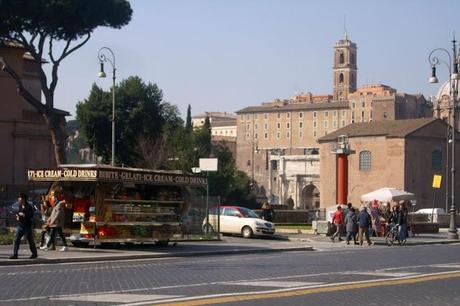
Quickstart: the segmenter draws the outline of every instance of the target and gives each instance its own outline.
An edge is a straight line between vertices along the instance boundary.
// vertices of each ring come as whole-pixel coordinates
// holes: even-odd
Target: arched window
[[[344,81],[344,77],[343,73],[340,73],[339,78],[339,83],[343,83]]]
[[[354,53],[352,53],[351,56],[351,63],[354,64],[356,63],[356,58]]]
[[[345,54],[341,53],[339,55],[339,62],[340,64],[344,64],[344,55]]]
[[[370,151],[361,151],[359,154],[359,170],[362,171],[367,171],[371,170],[372,162],[372,155]]]
[[[439,150],[434,150],[436,151],[432,151],[432,170],[442,170],[442,152]]]

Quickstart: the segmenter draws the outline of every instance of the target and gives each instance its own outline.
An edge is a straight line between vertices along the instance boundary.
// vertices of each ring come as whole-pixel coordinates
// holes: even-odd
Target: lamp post
[[[113,82],[112,87],[112,121],[111,119],[112,125],[112,138],[111,145],[112,149],[111,156],[111,165],[114,166],[115,164],[115,89],[116,73],[115,56],[113,52],[110,48],[106,47],[102,47],[98,53],[98,57],[100,64],[100,72],[98,73],[98,77],[103,78],[107,77],[104,71],[104,63],[109,62],[112,67],[112,78]],[[112,55],[109,58],[108,55]]]
[[[452,57],[449,51],[443,48],[437,48],[431,51],[428,59],[432,69],[432,74],[428,81],[431,83],[438,83],[438,79],[436,75],[436,67],[442,63],[447,65],[449,73],[449,89],[452,114],[451,141],[452,139],[451,150],[451,204],[449,212],[450,212],[450,224],[448,234],[449,239],[458,239],[459,237],[457,232],[456,221],[455,191],[455,148],[456,116],[458,88],[458,78],[459,80],[458,67],[459,62],[455,37],[452,41]],[[437,53],[446,54],[449,61],[447,62],[440,59],[436,56]]]

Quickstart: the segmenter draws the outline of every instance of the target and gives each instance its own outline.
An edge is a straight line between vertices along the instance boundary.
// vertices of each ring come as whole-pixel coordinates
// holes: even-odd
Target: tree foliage
[[[39,72],[42,92],[45,99],[44,104],[27,90],[18,74],[4,59],[0,58],[2,69],[6,72],[16,81],[19,94],[42,114],[50,130],[57,165],[65,161],[65,151],[66,135],[63,127],[54,109],[54,93],[58,83],[58,72],[60,64],[66,57],[80,48],[89,40],[94,29],[100,26],[119,28],[129,23],[132,13],[129,1],[123,0],[0,0],[0,40],[7,44],[14,43],[23,47],[25,52],[29,53],[37,63],[42,63],[44,58],[50,65],[51,74],[47,75],[41,66]]]
[[[256,207],[256,197],[251,191],[249,177],[244,172],[237,170],[235,161],[231,151],[222,143],[213,146],[213,156],[218,159],[218,171],[209,173],[209,182],[210,194],[214,196],[220,196],[224,204],[234,204],[250,207]]]
[[[150,158],[155,158],[155,151],[164,149],[168,144],[169,140],[164,138],[168,130],[174,130],[183,125],[183,122],[176,107],[164,101],[162,92],[156,84],[144,83],[138,76],[133,76],[121,81],[115,89],[115,132],[116,160],[117,164],[124,164],[130,166],[136,166]],[[77,118],[83,134],[89,143],[95,143],[95,154],[102,156],[104,161],[108,161],[111,154],[111,118],[112,100],[110,91],[105,91],[94,84],[88,98],[77,104]]]
[[[193,128],[191,112],[191,105],[189,104],[187,108],[187,112],[186,121],[185,129],[188,131],[191,131]]]

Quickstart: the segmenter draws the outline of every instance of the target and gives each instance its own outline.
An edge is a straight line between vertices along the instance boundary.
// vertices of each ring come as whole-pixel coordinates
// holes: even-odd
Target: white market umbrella
[[[361,201],[366,202],[370,202],[374,200],[376,200],[382,202],[387,202],[403,200],[408,200],[415,199],[415,194],[394,188],[384,187],[363,195],[361,197]]]

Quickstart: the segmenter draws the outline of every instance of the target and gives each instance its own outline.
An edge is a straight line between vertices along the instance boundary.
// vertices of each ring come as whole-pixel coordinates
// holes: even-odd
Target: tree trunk
[[[43,116],[48,126],[50,133],[53,146],[54,155],[56,164],[58,166],[66,163],[66,142],[67,136],[65,130],[65,120],[63,116],[59,116],[51,110],[51,111],[44,113]]]

